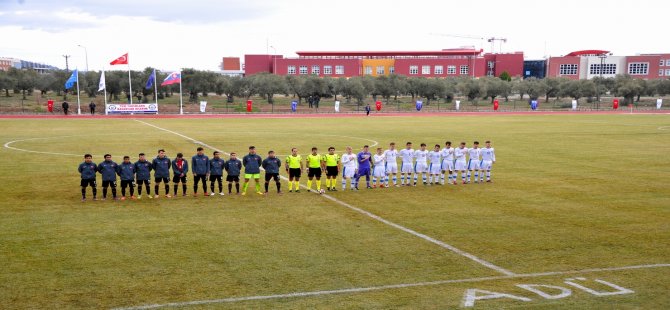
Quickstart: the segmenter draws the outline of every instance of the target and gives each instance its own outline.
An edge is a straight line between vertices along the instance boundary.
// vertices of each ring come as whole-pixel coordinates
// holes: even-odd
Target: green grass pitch
[[[506,297],[476,300],[474,308],[655,309],[670,308],[670,118],[666,115],[578,115],[422,116],[265,119],[261,118],[161,119],[2,119],[0,127],[0,213],[0,307],[5,309],[124,308],[150,305],[191,309],[246,308],[373,308],[440,309],[465,307],[469,288],[531,299],[527,301]],[[263,156],[271,149],[284,157],[294,145],[304,156],[312,146],[360,149],[363,144],[387,146],[390,141],[435,144],[492,140],[497,155],[492,184],[381,189],[327,193],[333,200],[311,193],[275,195],[273,184],[269,195],[234,196],[161,198],[157,200],[80,202],[79,176],[76,170],[84,153],[93,153],[95,163],[102,161],[102,154],[111,153],[117,162],[129,154],[134,162],[141,151],[153,158],[160,147],[172,158],[180,151],[190,158],[198,145],[185,136],[216,148],[244,155],[249,145],[255,145]],[[516,284],[538,284],[571,289],[570,296],[549,300]],[[566,283],[571,281],[600,292],[617,291],[596,279],[633,291],[626,294],[598,296]],[[456,248],[456,252],[398,228],[405,228]],[[506,274],[470,258],[465,253],[510,272]],[[547,294],[559,294],[558,289],[543,287]],[[370,212],[365,215],[344,205]],[[371,217],[371,213],[389,222],[385,223]]]

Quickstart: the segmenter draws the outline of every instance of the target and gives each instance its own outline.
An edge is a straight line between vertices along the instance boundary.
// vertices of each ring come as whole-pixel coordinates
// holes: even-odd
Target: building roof
[[[600,55],[607,54],[611,51],[601,50],[582,50],[578,51],[575,51],[570,53],[564,56],[574,56],[593,55]]]
[[[469,49],[446,49],[438,51],[297,51],[296,54],[302,57],[308,57],[337,56],[344,57],[348,56],[363,57],[396,56],[440,56],[473,55],[477,55],[483,52],[483,50]]]

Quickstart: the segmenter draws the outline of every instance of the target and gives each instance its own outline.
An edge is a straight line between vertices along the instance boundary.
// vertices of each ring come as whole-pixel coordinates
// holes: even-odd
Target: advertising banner
[[[106,114],[158,114],[158,106],[154,103],[150,104],[106,104],[106,108],[105,110]]]

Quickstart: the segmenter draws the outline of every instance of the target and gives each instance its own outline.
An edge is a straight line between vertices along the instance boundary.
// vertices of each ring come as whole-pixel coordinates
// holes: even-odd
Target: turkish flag
[[[128,53],[125,54],[119,57],[111,62],[110,61],[110,65],[117,65],[124,64],[128,64]]]

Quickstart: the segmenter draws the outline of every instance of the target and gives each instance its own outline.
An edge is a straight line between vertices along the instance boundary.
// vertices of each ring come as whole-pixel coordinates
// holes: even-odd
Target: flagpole
[[[106,89],[106,79],[105,80],[104,87],[103,91],[104,89],[104,100],[105,108],[105,112],[106,116],[108,114],[107,107],[107,99],[106,94],[107,96]],[[103,73],[102,73],[104,76],[105,72],[103,67]]]
[[[130,100],[130,104],[134,103],[132,101],[133,95],[132,90],[131,73],[129,63],[129,61],[127,62],[128,66],[129,84]]]
[[[77,89],[77,95],[78,111],[78,115],[81,115],[80,102],[80,91],[79,82],[78,77],[79,79],[78,71],[76,68],[77,73],[76,77]]]
[[[158,82],[157,78],[157,74],[155,68],[154,71],[154,80],[155,94],[154,92],[155,101],[156,105],[158,105],[157,96],[157,82]]]
[[[183,107],[182,90],[182,78],[181,71],[179,71],[180,80],[179,85],[180,83],[180,114],[184,115],[183,114]]]

